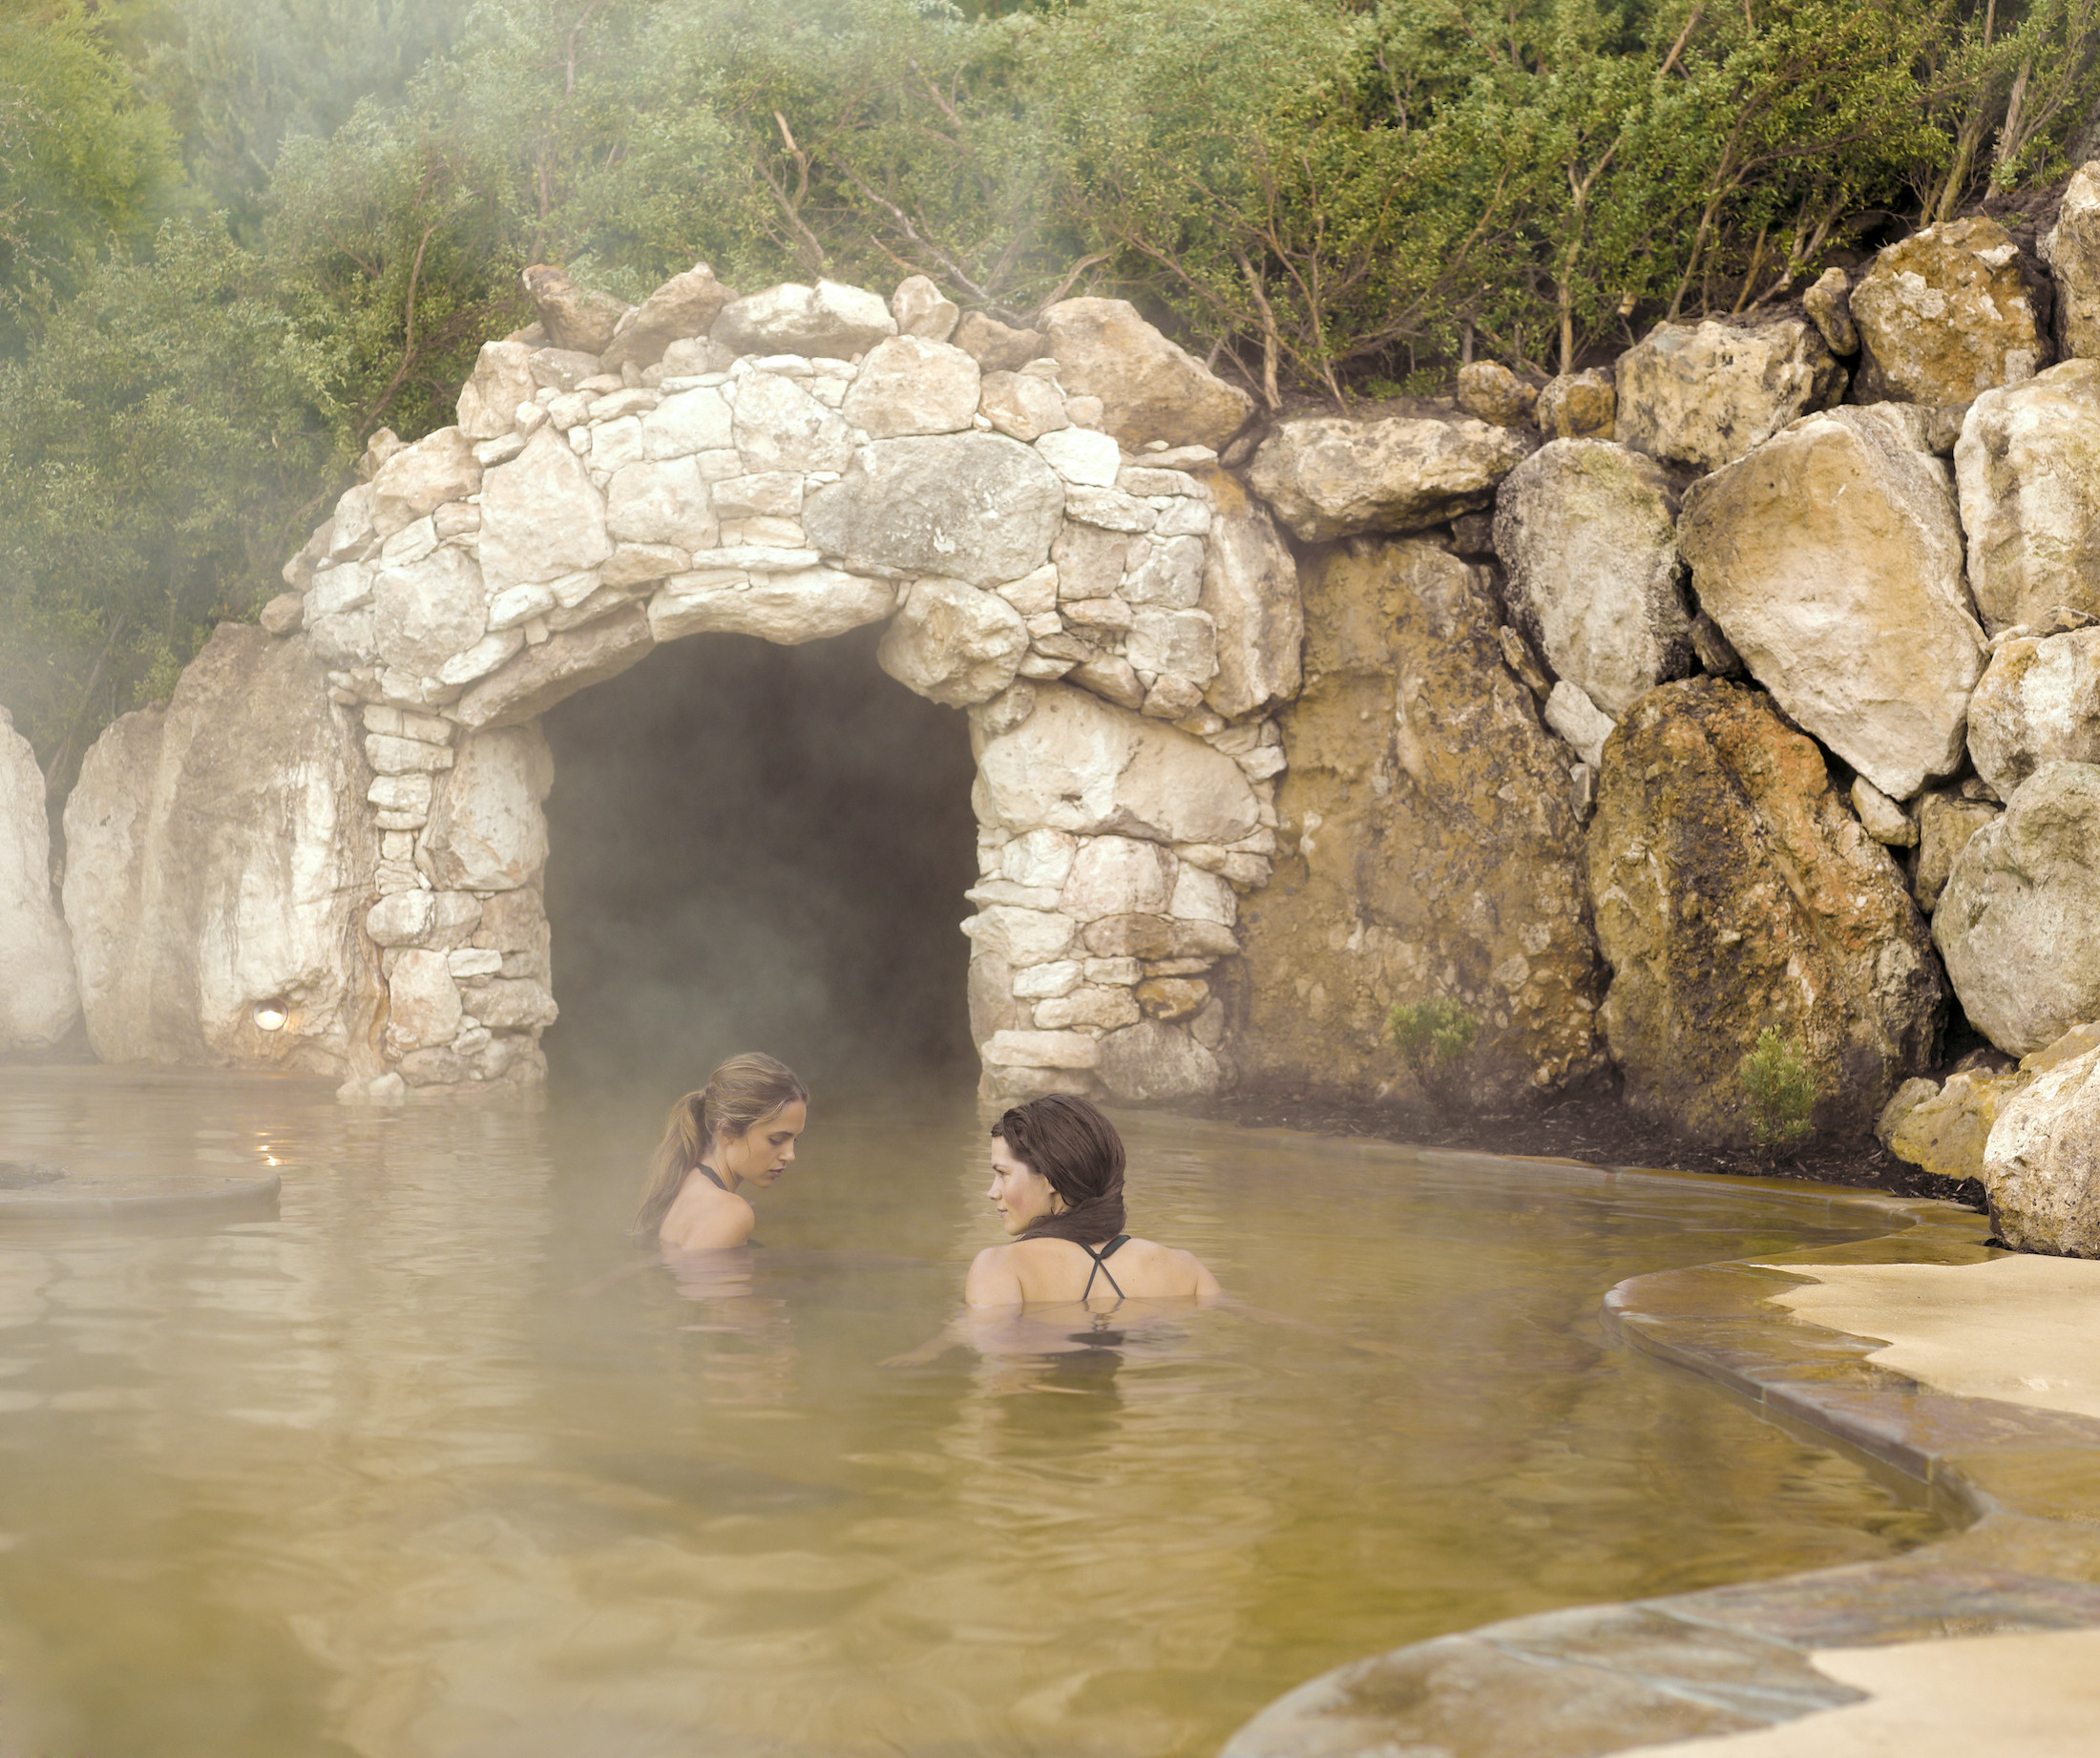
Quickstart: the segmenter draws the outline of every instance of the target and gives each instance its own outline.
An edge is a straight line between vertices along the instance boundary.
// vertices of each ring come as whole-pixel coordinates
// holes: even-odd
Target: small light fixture
[[[283,998],[273,998],[258,1004],[253,1011],[254,1024],[263,1032],[276,1033],[285,1026],[288,1016],[288,1006]]]

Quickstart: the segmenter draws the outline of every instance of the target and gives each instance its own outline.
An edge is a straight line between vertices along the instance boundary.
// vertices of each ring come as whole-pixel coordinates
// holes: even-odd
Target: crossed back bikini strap
[[[728,1187],[713,1169],[703,1163],[693,1165],[692,1170],[704,1176],[726,1194]]]
[[[1119,1300],[1125,1297],[1105,1261],[1128,1241],[1129,1235],[1119,1234],[1099,1248],[1076,1241],[1093,1261],[1085,1289],[1082,1296],[1082,1303],[1089,1298],[1097,1275],[1105,1275]]]

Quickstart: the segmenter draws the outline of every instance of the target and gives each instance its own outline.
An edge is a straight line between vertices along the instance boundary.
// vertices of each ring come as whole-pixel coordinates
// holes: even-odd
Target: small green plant
[[[1770,1150],[1788,1150],[1805,1140],[1813,1131],[1812,1115],[1819,1085],[1799,1039],[1769,1026],[1762,1031],[1754,1049],[1740,1060],[1739,1073],[1751,1135],[1758,1146]]]
[[[1478,1033],[1478,1021],[1473,1015],[1449,997],[1437,997],[1420,1003],[1393,1005],[1386,1018],[1387,1034],[1424,1093],[1440,1105],[1456,1105],[1462,1097],[1461,1069]]]

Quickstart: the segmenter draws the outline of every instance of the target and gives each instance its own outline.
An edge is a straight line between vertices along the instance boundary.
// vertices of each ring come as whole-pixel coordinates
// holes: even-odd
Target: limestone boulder
[[[531,721],[572,694],[619,675],[645,658],[655,645],[648,616],[642,605],[629,604],[586,625],[550,636],[545,641],[527,647],[467,691],[451,711],[468,728],[510,726]]]
[[[754,371],[738,384],[733,425],[734,441],[748,471],[843,471],[853,455],[853,440],[845,419],[811,396],[794,379],[772,373]]]
[[[1227,1084],[1227,1069],[1215,1053],[1201,1043],[1186,1026],[1159,1019],[1146,1019],[1106,1034],[1100,1041],[1097,1075],[1112,1096],[1132,1102],[1165,1102],[1212,1095]]]
[[[891,310],[899,334],[939,343],[947,343],[954,334],[961,314],[957,306],[944,296],[930,278],[916,274],[900,283],[891,298]]]
[[[2092,1049],[2043,1074],[2007,1101],[1989,1133],[1983,1158],[1983,1178],[1996,1234],[2016,1249],[2060,1256],[2100,1258],[2100,1049]]]
[[[1058,685],[1033,687],[1030,711],[1015,724],[1008,698],[973,711],[973,741],[977,750],[983,816],[1016,833],[1041,827],[1087,835],[1114,834],[1166,843],[1231,844],[1252,835],[1260,826],[1260,808],[1244,772],[1232,759],[1185,731],[1125,712],[1084,691]]]
[[[1719,1141],[1741,1133],[1739,1063],[1768,1026],[1799,1040],[1820,1084],[1816,1119],[1823,1128],[1865,1133],[1900,1084],[1933,1060],[1945,993],[1924,927],[1894,861],[1847,810],[1814,743],[1788,728],[1761,697],[1739,685],[1698,678],[1663,686],[1636,703],[1605,751],[1586,852],[1599,945],[1613,975],[1600,1015],[1630,1105],[1693,1137]]]
[[[597,566],[610,555],[614,546],[607,530],[604,501],[593,485],[586,467],[562,435],[543,426],[514,460],[486,471],[483,483],[479,545],[480,566],[491,596],[514,584],[550,581]]]
[[[1418,539],[1321,553],[1302,572],[1306,625],[1303,690],[1276,714],[1289,764],[1276,788],[1279,848],[1273,879],[1239,901],[1246,983],[1232,1053],[1248,1077],[1334,1090],[1370,1091],[1402,1077],[1383,1028],[1391,1005],[1451,996],[1480,1022],[1468,1077],[1484,1101],[1558,1088],[1603,1066],[1593,1014],[1601,978],[1583,880],[1581,830],[1567,801],[1570,752],[1540,724],[1534,699],[1504,664],[1489,572]]]
[[[1208,617],[1215,630],[1216,673],[1204,691],[1207,706],[1228,720],[1244,719],[1296,696],[1301,683],[1304,614],[1295,561],[1266,509],[1256,502],[1234,475],[1213,465],[1192,472],[1210,496],[1213,522],[1204,551],[1198,608]]]
[[[2021,637],[1998,644],[1969,702],[1968,747],[1976,771],[2001,798],[2007,798],[2043,764],[2054,761],[2100,764],[2100,628],[2089,628],[2043,638]]]
[[[1983,636],[1970,612],[1964,576],[1962,536],[1947,468],[1925,448],[1920,411],[1881,406],[1828,411],[1805,419],[1746,457],[1693,484],[1686,494],[1678,539],[1702,609],[1714,619],[1752,674],[1792,717],[1894,800],[1908,798],[1930,777],[1951,773],[1961,763],[1968,697],[1984,668]]]
[[[969,429],[978,408],[982,375],[976,362],[964,352],[944,343],[901,334],[881,342],[868,352],[840,409],[847,422],[876,439],[955,432]]]
[[[49,823],[43,776],[28,740],[15,730],[9,711],[0,707],[0,1053],[49,1047],[63,1038],[80,1017],[71,942],[52,898]]]
[[[1035,450],[1000,434],[970,432],[873,442],[857,452],[841,481],[810,491],[805,501],[802,522],[811,543],[851,570],[954,577],[980,587],[1019,579],[1044,564],[1061,521],[1066,493],[1060,476]]]
[[[1603,749],[1617,722],[1603,713],[1583,690],[1563,679],[1554,683],[1544,704],[1543,717],[1546,725],[1579,754],[1585,763],[1594,770],[1601,762]]]
[[[438,782],[422,845],[432,861],[438,883],[453,890],[508,891],[535,881],[549,852],[546,823],[541,806],[553,783],[553,760],[537,725],[519,725],[471,733],[460,740],[455,764]]]
[[[1011,684],[1030,643],[1029,629],[1018,612],[1003,597],[958,581],[927,578],[914,584],[877,647],[877,661],[887,673],[918,694],[949,706],[966,706],[990,701]]]
[[[716,319],[710,332],[713,340],[736,354],[787,354],[851,360],[897,331],[896,322],[879,294],[821,279],[814,286],[792,283],[780,284],[729,302]]]
[[[663,397],[656,408],[641,417],[641,440],[645,456],[660,461],[729,449],[735,444],[734,418],[728,403],[718,388],[704,387]]]
[[[703,262],[659,285],[645,300],[621,317],[602,352],[602,368],[615,373],[630,364],[641,369],[658,364],[672,342],[705,336],[731,295],[717,280],[709,264]]]
[[[532,403],[537,387],[529,366],[534,349],[528,344],[505,340],[483,344],[473,371],[457,401],[457,429],[472,441],[484,441],[500,437],[513,431],[519,406]]]
[[[2040,242],[2039,253],[2049,268],[2055,290],[2055,329],[2059,352],[2065,357],[2100,358],[2100,161],[2086,164],[2073,174],[2064,192],[2056,224]]]
[[[1993,1075],[1980,1072],[1953,1074],[1935,1093],[1902,1108],[1893,1120],[1885,1114],[1878,1135],[1895,1157],[1936,1175],[1958,1180],[1984,1178],[1985,1144],[2002,1110],[2028,1082],[2017,1074]],[[1894,1099],[1889,1109],[1899,1109]]]
[[[689,552],[713,547],[720,534],[707,485],[694,456],[632,463],[615,471],[607,487],[605,530],[610,537],[619,544],[668,545]]]
[[[1496,550],[1507,576],[1506,597],[1512,619],[1561,678],[1574,683],[1606,714],[1616,718],[1657,682],[1687,675],[1693,667],[1690,613],[1685,603],[1676,537],[1678,492],[1674,480],[1656,461],[1619,445],[1598,440],[1554,440],[1514,469],[1499,490],[1494,530]]]
[[[537,263],[522,271],[523,289],[536,307],[549,342],[557,348],[597,356],[611,343],[620,324],[630,309],[624,301],[579,284],[563,268]]]
[[[1954,790],[1929,789],[1918,797],[1919,843],[1912,869],[1912,892],[1920,909],[1929,914],[1935,910],[1953,869],[1954,863],[1974,834],[1998,817],[2003,807],[1985,801],[1967,799]]]
[[[1128,301],[1083,296],[1051,304],[1040,319],[1065,391],[1101,400],[1102,428],[1132,451],[1152,441],[1222,449],[1252,416],[1252,398],[1220,379],[1144,319]]]
[[[672,577],[648,602],[647,620],[653,639],[661,642],[698,633],[746,634],[787,646],[825,638],[888,617],[896,609],[896,591],[892,584],[821,565],[776,573],[746,575],[727,571],[701,572]]]
[[[447,502],[462,501],[480,489],[482,471],[473,451],[473,439],[459,427],[441,429],[390,455],[371,478],[371,506],[375,534],[384,538],[429,514]]]
[[[382,568],[374,577],[372,591],[373,639],[381,661],[417,678],[436,678],[450,659],[474,647],[486,631],[488,599],[478,564],[466,552],[448,546],[437,549],[412,566]]]
[[[2100,360],[2076,358],[2019,384],[1985,391],[1970,406],[1954,450],[1962,520],[1966,533],[1969,584],[1987,632],[2031,623],[2058,605],[2100,614]]]
[[[1663,323],[1616,362],[1616,438],[1622,445],[1660,458],[1712,471],[1741,458],[1799,417],[1838,402],[1847,377],[1816,327],[1800,318],[1751,324],[1707,320],[1696,324]]]
[[[90,1042],[104,1062],[285,1067],[333,1075],[379,1073],[368,1043],[378,1002],[378,975],[360,931],[379,854],[359,729],[328,698],[326,677],[301,641],[276,641],[250,625],[222,625],[183,673],[167,706],[122,716],[91,748],[64,814],[68,855],[64,895]],[[254,1013],[266,1000],[286,1006],[284,1029],[262,1031]]]
[[[1540,390],[1533,411],[1534,423],[1547,439],[1615,439],[1617,396],[1615,374],[1610,368],[1594,368],[1554,377]]]
[[[1887,400],[1926,405],[1964,404],[1986,390],[2030,378],[2049,359],[2029,291],[2021,272],[2018,247],[1995,220],[1979,217],[1932,225],[1881,251],[1851,294],[1850,310],[1862,343],[1857,395],[1861,402]]]
[[[1531,417],[1539,391],[1499,362],[1476,361],[1461,366],[1457,379],[1457,401],[1467,413],[1497,426],[1520,426]]]
[[[963,312],[951,337],[956,345],[971,355],[987,374],[1004,370],[1017,370],[1048,354],[1049,346],[1046,337],[1039,329],[1010,326],[980,311]]]
[[[1249,484],[1295,535],[1309,542],[1365,533],[1417,531],[1492,504],[1498,485],[1532,450],[1537,438],[1473,419],[1394,416],[1369,420],[1322,416],[1283,421],[1262,441],[1248,473]]]
[[[1835,266],[1824,271],[1802,296],[1804,308],[1833,352],[1842,357],[1857,354],[1860,343],[1858,328],[1850,313],[1851,281],[1844,269]]]
[[[1054,381],[1032,372],[1000,371],[983,373],[979,410],[996,429],[1024,443],[1033,443],[1045,434],[1071,427],[1062,392]]]
[[[1975,832],[1957,856],[1933,917],[1933,937],[1969,1021],[2000,1049],[2022,1057],[2049,1043],[2074,1023],[2100,1018],[2100,765],[2060,761],[2041,766],[2007,801],[2004,813]]]

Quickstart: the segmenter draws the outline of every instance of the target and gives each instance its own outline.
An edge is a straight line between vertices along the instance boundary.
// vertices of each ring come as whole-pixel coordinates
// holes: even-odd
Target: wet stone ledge
[[[1864,1699],[1812,1664],[1815,1652],[1973,1636],[2100,1628],[2100,1420],[1936,1392],[1866,1359],[1882,1342],[1825,1329],[1771,1303],[1771,1296],[1813,1279],[1817,1265],[1981,1263],[2003,1254],[1984,1246],[1983,1219],[1950,1204],[1867,1197],[1833,1199],[1832,1206],[1880,1210],[1893,1231],[1867,1241],[1630,1278],[1605,1298],[1606,1329],[1629,1346],[1708,1377],[1788,1429],[1812,1433],[1921,1483],[1962,1531],[1901,1558],[1656,1599],[1534,1615],[1404,1647],[1338,1667],[1275,1701],[1230,1739],[1221,1758],[1592,1758],[1665,1742],[1768,1727]]]

